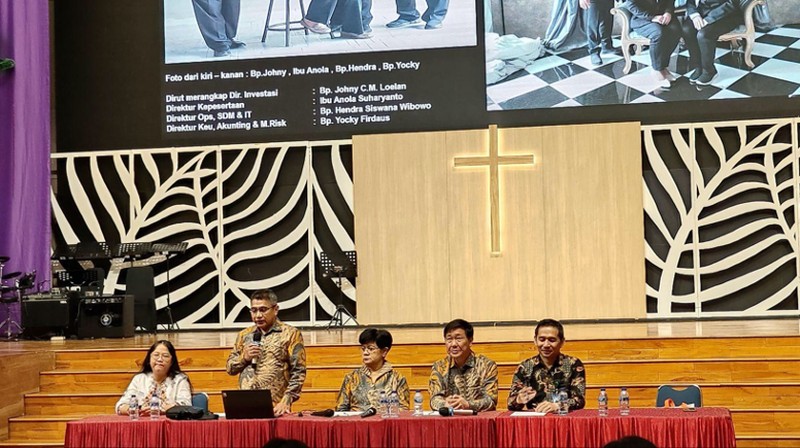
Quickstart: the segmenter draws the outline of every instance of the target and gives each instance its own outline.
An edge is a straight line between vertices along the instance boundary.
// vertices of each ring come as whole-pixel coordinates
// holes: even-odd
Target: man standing
[[[255,325],[242,330],[237,336],[236,341],[227,361],[226,370],[229,375],[239,375],[239,389],[270,389],[276,417],[291,411],[291,404],[298,399],[306,376],[306,359],[302,335],[299,330],[282,322],[277,319],[279,308],[277,295],[269,289],[256,291],[251,297],[251,316]]]
[[[445,325],[444,334],[447,356],[433,364],[429,382],[430,403],[431,409],[437,410],[443,407],[451,407],[455,409],[470,409],[476,411],[487,411],[496,409],[498,394],[497,368],[496,363],[484,355],[476,354],[471,350],[474,331],[473,326],[468,322],[462,319],[456,319]]]
[[[413,27],[421,25],[422,21],[426,22],[425,29],[438,29],[442,27],[442,23],[448,10],[449,0],[426,0],[427,5],[427,9],[422,15],[422,20],[420,20],[420,14],[416,8],[416,0],[395,0],[397,11],[399,18],[387,24],[386,28],[398,28]]]
[[[620,50],[614,47],[612,42],[611,35],[614,23],[611,10],[614,6],[614,0],[579,0],[579,6],[583,9],[587,11],[587,21],[586,25],[587,45],[592,65],[602,65],[601,53],[620,54]]]
[[[236,49],[246,46],[243,42],[233,40],[237,33],[240,11],[240,0],[192,0],[195,14],[199,29],[208,47],[213,50],[215,57],[222,57],[230,55],[230,49]]]
[[[565,341],[562,323],[552,319],[544,319],[537,324],[535,331],[535,343],[539,354],[522,362],[518,367],[513,377],[508,400],[508,409],[516,411],[527,408],[539,412],[550,413],[558,411],[558,405],[551,398],[562,390],[567,391],[569,411],[581,409],[585,406],[585,371],[582,362],[577,358],[562,354],[561,349]]]

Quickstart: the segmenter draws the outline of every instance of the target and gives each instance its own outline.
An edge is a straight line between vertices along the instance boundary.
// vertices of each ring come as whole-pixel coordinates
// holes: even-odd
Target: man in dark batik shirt
[[[569,411],[585,408],[585,369],[580,359],[562,354],[561,349],[565,341],[562,323],[552,319],[541,320],[535,330],[535,341],[539,354],[522,362],[518,367],[513,378],[508,400],[508,410],[519,410],[528,409],[548,413],[558,411],[558,405],[550,398],[563,389],[568,393]]]

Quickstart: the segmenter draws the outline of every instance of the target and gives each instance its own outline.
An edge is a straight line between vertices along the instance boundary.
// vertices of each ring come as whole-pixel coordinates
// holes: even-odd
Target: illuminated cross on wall
[[[503,156],[498,155],[498,130],[497,125],[489,125],[489,155],[476,157],[454,157],[454,167],[476,167],[489,166],[489,182],[491,249],[491,256],[498,257],[501,255],[500,234],[500,216],[499,165],[532,165],[534,162],[534,154]]]

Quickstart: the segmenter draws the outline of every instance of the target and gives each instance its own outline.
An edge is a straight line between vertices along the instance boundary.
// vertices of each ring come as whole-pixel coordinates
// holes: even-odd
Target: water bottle
[[[600,417],[604,417],[608,416],[608,396],[605,388],[601,388],[598,398],[598,414]]]
[[[568,414],[569,405],[567,392],[565,389],[561,389],[558,394],[559,400],[558,402],[559,408],[558,414],[564,416]]]
[[[423,396],[419,390],[417,390],[414,396],[414,406],[413,415],[417,416],[421,416],[423,412]]]
[[[149,406],[150,412],[150,416],[151,420],[158,420],[160,415],[160,401],[159,397],[157,393],[153,393],[150,400]]]
[[[129,401],[129,416],[130,420],[139,420],[139,404],[137,396],[134,394],[132,394]]]
[[[622,386],[619,397],[620,409],[620,415],[625,416],[629,415],[630,411],[630,400],[629,395],[626,388]]]
[[[387,418],[388,414],[388,400],[385,391],[381,390],[379,396],[379,412],[381,417],[383,418]]]
[[[396,391],[392,391],[389,396],[388,417],[392,418],[399,417],[399,397]]]

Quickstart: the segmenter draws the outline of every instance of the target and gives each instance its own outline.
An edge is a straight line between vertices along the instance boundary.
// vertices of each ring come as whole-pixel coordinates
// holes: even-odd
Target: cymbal
[[[0,264],[2,264],[8,262],[10,259],[10,257],[6,256],[0,256]]]
[[[16,277],[22,274],[22,272],[16,271],[17,272],[12,272],[4,275],[2,276],[2,280],[8,280]]]

